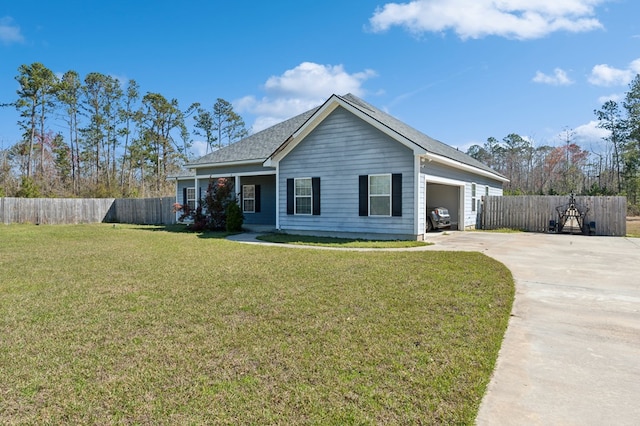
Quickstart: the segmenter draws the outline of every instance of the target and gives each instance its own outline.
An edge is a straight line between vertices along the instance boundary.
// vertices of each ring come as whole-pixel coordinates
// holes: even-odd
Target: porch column
[[[199,180],[196,174],[195,179],[195,203],[194,203],[196,208],[198,207],[200,203],[199,194]]]
[[[236,175],[235,177],[234,186],[234,190],[236,197],[237,202],[239,203],[240,201],[240,195],[242,191],[241,184],[241,180],[240,176]]]

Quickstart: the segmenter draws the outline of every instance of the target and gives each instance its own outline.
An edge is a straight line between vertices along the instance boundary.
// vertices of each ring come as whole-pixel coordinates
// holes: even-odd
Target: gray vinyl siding
[[[414,236],[414,156],[412,151],[342,108],[337,108],[286,156],[279,162],[279,208],[280,228],[285,231],[314,231],[365,234],[386,234]],[[359,175],[388,174],[402,173],[402,217],[392,217],[359,216]],[[320,216],[287,215],[286,208],[287,191],[286,178],[300,178],[305,177],[321,177],[321,212]]]
[[[177,180],[176,201],[179,205],[184,203],[184,188],[195,188],[195,180],[188,179],[186,180]],[[208,187],[209,180],[200,179],[202,180],[198,180],[198,188],[196,188],[196,206],[199,198],[203,199],[205,198]],[[182,213],[177,211],[176,216],[177,221]]]
[[[244,223],[248,225],[268,225],[275,226],[276,220],[276,182],[275,175],[270,175],[266,176],[253,176],[241,177],[240,182],[241,185],[260,185],[260,212],[250,213],[244,213]],[[240,187],[237,192],[240,193],[241,189]]]
[[[179,180],[177,185],[176,200],[179,204],[183,204],[183,192],[185,188],[191,188],[195,187],[195,180]],[[204,199],[208,186],[208,180],[199,180],[198,183],[199,190],[196,188],[196,202],[199,197]]]
[[[178,180],[177,183],[176,198],[176,202],[180,204],[184,203],[183,202],[183,192],[185,188],[195,187],[194,186],[194,180]]]

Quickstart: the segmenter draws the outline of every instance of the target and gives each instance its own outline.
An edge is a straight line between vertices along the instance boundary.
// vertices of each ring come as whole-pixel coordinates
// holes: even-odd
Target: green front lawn
[[[321,237],[297,235],[280,233],[271,233],[269,234],[259,235],[257,239],[268,242],[277,243],[299,245],[318,246],[336,248],[379,248],[383,249],[394,248],[408,248],[425,246],[433,244],[427,242],[411,240],[391,240],[387,241],[381,240],[373,240],[353,239],[329,237]]]
[[[490,376],[507,323],[514,292],[512,276],[504,266],[480,253],[410,252],[368,252],[301,250],[234,243],[212,235],[169,232],[157,227],[97,225],[61,226],[0,226],[0,424],[203,424],[472,424]]]

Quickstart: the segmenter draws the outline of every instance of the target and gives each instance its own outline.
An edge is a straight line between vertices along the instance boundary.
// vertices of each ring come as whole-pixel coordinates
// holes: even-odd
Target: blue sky
[[[636,0],[426,0],[387,2],[376,0],[164,1],[52,1],[3,1],[0,5],[0,103],[15,101],[17,67],[39,61],[58,74],[74,69],[83,76],[93,71],[139,82],[142,92],[158,92],[169,98],[176,98],[185,110],[193,101],[211,107],[218,97],[231,102],[254,132],[320,104],[333,93],[354,93],[428,135],[463,150],[492,136],[501,139],[512,132],[530,138],[535,145],[559,145],[569,129],[583,148],[597,150],[603,134],[596,126],[594,111],[608,99],[621,100],[632,78],[640,71],[640,3]],[[0,148],[12,146],[19,139],[18,114],[10,107],[0,109]],[[50,128],[64,130],[52,117]],[[195,154],[203,146],[195,143]]]

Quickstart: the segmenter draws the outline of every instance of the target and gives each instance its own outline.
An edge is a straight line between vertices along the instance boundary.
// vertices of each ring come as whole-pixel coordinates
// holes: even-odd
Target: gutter
[[[469,165],[462,163],[452,159],[435,154],[429,153],[421,157],[429,161],[434,161],[438,163],[444,164],[451,167],[470,172],[497,180],[505,183],[509,182],[509,179],[496,173],[494,173]]]

